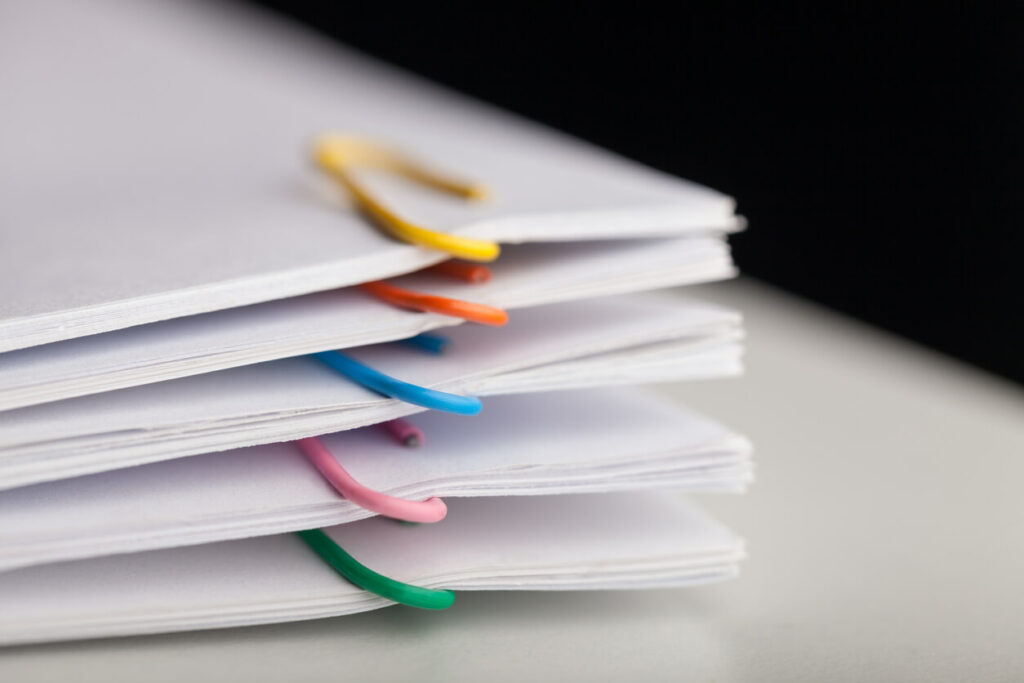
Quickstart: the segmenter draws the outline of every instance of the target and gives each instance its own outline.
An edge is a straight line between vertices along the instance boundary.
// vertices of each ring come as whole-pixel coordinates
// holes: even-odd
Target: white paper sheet
[[[0,354],[0,411],[325,350],[344,348],[398,339],[461,321],[446,316],[417,313],[385,305],[359,290],[338,290],[177,319]],[[395,279],[395,285],[511,309],[719,279],[734,274],[726,244],[716,237],[692,237],[667,240],[637,240],[515,246],[510,248],[492,268],[494,278],[487,284],[471,285],[429,275],[413,275]]]
[[[375,490],[412,500],[422,500],[431,496],[464,497],[582,493],[672,487],[692,491],[742,491],[752,476],[749,442],[719,424],[640,389],[626,388],[496,397],[488,402],[488,411],[471,420],[431,411],[411,420],[426,433],[426,443],[415,449],[402,447],[374,426],[321,437],[323,442],[356,480]],[[0,569],[105,555],[211,542],[346,523],[375,515],[339,496],[292,443],[280,443],[209,454],[0,492]]]
[[[363,564],[389,577],[427,587],[461,590],[540,590],[615,589],[692,585],[732,577],[743,554],[743,542],[688,501],[666,491],[593,495],[452,500],[448,519],[436,525],[405,526],[379,517],[328,529],[329,536]],[[391,604],[356,588],[337,575],[295,536],[290,534],[34,567],[5,573],[0,584],[0,642],[6,644],[223,627],[316,618],[359,612]]]
[[[350,132],[389,142],[437,166],[487,183],[495,190],[492,202],[466,203],[387,178],[370,178],[401,214],[435,228],[513,242],[652,236],[737,228],[733,200],[710,190],[668,177],[438,88],[246,9],[225,3],[113,2],[86,5],[69,0],[6,6],[0,28],[0,187],[5,188],[0,217],[0,352],[182,316],[319,291],[408,272],[441,260],[439,253],[397,243],[375,230],[309,162],[309,139],[324,130]]]
[[[344,379],[313,359],[298,357],[5,412],[0,423],[0,487],[6,488],[207,452],[282,441],[359,427],[422,411],[419,407],[382,397]],[[601,300],[570,303],[524,310],[503,329],[467,325],[450,329],[452,352],[436,357],[400,345],[386,344],[350,350],[352,356],[383,372],[420,385],[448,391],[484,395],[726,376],[739,373],[739,315],[718,307],[649,295],[631,295]]]

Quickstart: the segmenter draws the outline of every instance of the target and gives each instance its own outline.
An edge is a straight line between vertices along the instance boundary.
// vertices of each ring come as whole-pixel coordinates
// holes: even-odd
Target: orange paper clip
[[[491,278],[491,271],[487,266],[459,261],[450,260],[425,268],[422,272],[456,279],[475,284],[487,283]]]
[[[420,293],[398,287],[382,281],[376,281],[358,285],[365,291],[393,306],[426,312],[432,312],[486,325],[499,326],[506,324],[508,320],[508,312],[496,307],[439,296]]]

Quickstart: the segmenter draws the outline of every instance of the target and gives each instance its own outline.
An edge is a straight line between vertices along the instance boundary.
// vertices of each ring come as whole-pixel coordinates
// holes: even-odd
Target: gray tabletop
[[[6,681],[225,680],[626,680],[630,675],[655,680],[1024,680],[1024,438],[1024,390],[747,280],[687,290],[742,309],[749,327],[748,375],[741,379],[660,388],[750,435],[757,446],[758,479],[748,496],[702,496],[705,505],[747,538],[751,556],[739,580],[696,589],[622,593],[463,593],[448,613],[428,613],[397,607],[360,615],[294,624],[0,650],[0,678]]]

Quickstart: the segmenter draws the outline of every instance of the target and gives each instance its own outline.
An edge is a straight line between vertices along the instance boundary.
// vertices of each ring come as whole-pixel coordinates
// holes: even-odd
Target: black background
[[[751,229],[734,239],[737,262],[746,272],[1024,383],[1024,348],[1021,204],[1023,120],[1020,96],[1024,36],[1021,3],[964,6],[822,3],[816,8],[792,9],[666,4],[654,11],[636,3],[606,10],[603,3],[527,5],[377,2],[369,4],[268,1],[260,2],[340,40],[420,74],[662,169],[703,183],[737,197]]]

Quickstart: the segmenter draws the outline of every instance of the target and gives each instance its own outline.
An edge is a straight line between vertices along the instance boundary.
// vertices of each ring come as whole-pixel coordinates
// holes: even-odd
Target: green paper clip
[[[398,603],[423,609],[440,610],[449,608],[454,603],[454,592],[447,590],[435,590],[407,584],[384,576],[373,571],[361,564],[339,546],[321,528],[296,532],[300,537],[323,559],[336,571],[351,583],[365,590]]]

